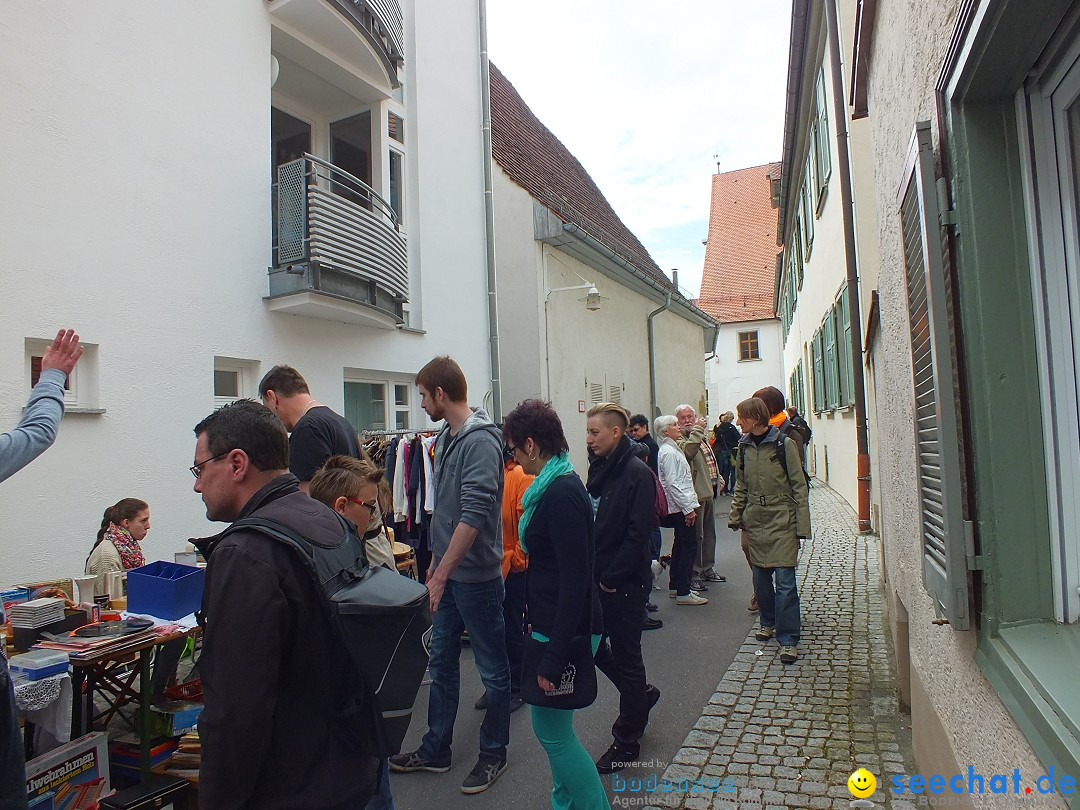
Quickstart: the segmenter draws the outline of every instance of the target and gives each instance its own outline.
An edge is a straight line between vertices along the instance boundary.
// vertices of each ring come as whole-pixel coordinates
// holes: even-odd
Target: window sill
[[[427,335],[427,330],[401,325],[397,327],[398,331],[403,332],[414,334],[423,335]]]
[[[1042,622],[1003,629],[998,636],[980,637],[976,661],[1012,716],[1043,765],[1071,775],[1080,772],[1080,691],[1076,690],[1075,673],[1080,670],[1080,625],[1061,625],[1054,622]],[[1080,797],[1072,799],[1071,807],[1080,807]]]
[[[65,414],[83,414],[98,415],[107,413],[105,408],[99,408],[80,406],[73,406],[71,407],[65,407]]]
[[[760,362],[762,358],[758,357],[756,358],[741,359],[736,362],[742,363],[755,362]]]

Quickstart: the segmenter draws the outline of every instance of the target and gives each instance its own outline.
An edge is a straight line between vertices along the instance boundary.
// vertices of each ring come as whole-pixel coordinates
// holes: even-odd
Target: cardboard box
[[[150,728],[152,735],[164,737],[177,737],[192,730],[196,727],[199,716],[204,708],[203,704],[189,701],[170,701],[151,707]]]
[[[82,786],[101,796],[109,792],[109,772],[106,734],[95,732],[78,738],[26,763],[27,788],[30,799],[35,799],[51,791],[56,794],[67,793]]]

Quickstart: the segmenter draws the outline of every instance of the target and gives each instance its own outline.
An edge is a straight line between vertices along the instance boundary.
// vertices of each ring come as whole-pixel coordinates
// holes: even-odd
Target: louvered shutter
[[[817,414],[826,409],[824,362],[822,348],[822,335],[819,329],[813,337],[812,346],[813,375],[814,387],[813,396],[814,410]]]
[[[836,337],[835,322],[832,309],[826,315],[823,325],[825,377],[824,383],[825,391],[825,407],[831,410],[837,407],[839,396],[838,388],[839,384],[836,348]]]
[[[855,401],[851,346],[851,322],[848,305],[848,291],[846,283],[842,288],[838,304],[838,337],[841,347],[841,367],[840,371],[845,393],[844,405],[853,405]]]
[[[922,537],[924,586],[940,606],[954,629],[967,629],[970,625],[968,580],[958,424],[955,408],[956,395],[951,318],[948,300],[936,190],[933,146],[929,121],[917,123],[909,157],[911,168],[899,193],[910,334]]]

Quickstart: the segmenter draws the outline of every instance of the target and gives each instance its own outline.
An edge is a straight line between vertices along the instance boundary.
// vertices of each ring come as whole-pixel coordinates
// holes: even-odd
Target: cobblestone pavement
[[[879,537],[858,535],[856,514],[835,492],[815,480],[811,493],[813,539],[804,543],[797,572],[802,610],[802,634],[797,663],[781,665],[776,640],[761,644],[750,632],[696,723],[662,775],[668,783],[699,780],[720,788],[651,793],[646,809],[724,810],[800,808],[849,808],[853,799],[846,785],[850,773],[863,766],[876,775],[879,790],[870,798],[875,806],[903,810],[915,807],[908,801],[892,800],[886,786],[893,773],[915,773],[911,754],[909,718],[899,712],[895,689],[895,661],[886,624]],[[617,794],[612,806],[622,806]]]

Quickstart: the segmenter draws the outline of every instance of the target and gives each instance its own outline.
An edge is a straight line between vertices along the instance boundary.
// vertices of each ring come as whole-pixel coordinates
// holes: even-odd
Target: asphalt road
[[[726,583],[712,583],[708,592],[709,604],[698,607],[679,607],[667,597],[666,573],[652,599],[661,609],[652,615],[664,620],[664,628],[643,633],[643,650],[649,681],[661,689],[661,698],[652,713],[639,755],[644,767],[621,772],[618,776],[647,779],[653,773],[660,775],[698,718],[756,618],[745,609],[752,591],[749,569],[739,548],[737,535],[726,528],[725,520],[731,499],[722,497],[717,500],[717,571],[729,577]],[[475,763],[482,714],[471,705],[484,691],[467,646],[462,652],[462,693],[455,731],[453,768],[446,774],[411,773],[390,775],[397,810],[476,808],[509,808],[535,810],[550,808],[551,777],[545,753],[532,732],[528,705],[511,715],[511,741],[508,753],[509,767],[496,784],[483,793],[470,796],[460,793],[460,784]],[[595,759],[611,744],[610,727],[618,711],[618,693],[608,680],[599,672],[599,697],[592,706],[577,713],[575,723],[580,740]],[[426,728],[427,686],[422,686],[412,724],[403,746],[404,751],[416,750]],[[601,777],[611,798],[612,775]],[[664,530],[665,554],[670,550],[670,530]]]

